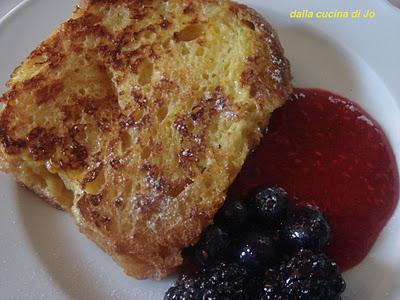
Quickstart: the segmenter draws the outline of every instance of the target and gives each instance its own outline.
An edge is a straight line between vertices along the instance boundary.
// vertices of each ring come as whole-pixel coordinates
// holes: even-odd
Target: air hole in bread
[[[92,91],[87,93],[87,94],[91,94],[94,98],[102,99],[103,98],[105,93],[104,94],[104,90],[98,90],[100,91],[95,90],[97,91]]]
[[[147,59],[145,59],[141,64],[139,68],[139,76],[138,81],[141,86],[145,85],[150,84],[153,73],[153,64]]]
[[[241,20],[244,25],[253,30],[255,30],[255,26],[254,23],[248,20],[243,19]]]
[[[42,166],[36,166],[32,168],[27,166],[23,166],[23,172],[26,182],[29,182],[29,186],[32,186],[41,190],[45,191],[49,194],[54,195],[58,199],[60,203],[64,203],[69,205],[72,201],[73,197],[73,192],[65,187],[63,180],[57,175],[53,174],[48,171],[46,167]]]
[[[88,129],[83,126],[83,127],[79,129],[74,138],[79,144],[83,145],[87,143],[87,141],[86,130]]]
[[[128,180],[127,178],[124,184],[124,187],[123,192],[124,198],[129,198],[131,196],[132,192],[133,184],[132,185],[132,181],[129,177]]]
[[[94,128],[94,126],[88,125],[78,125],[79,127],[78,126],[79,129],[74,138],[78,143],[84,146],[90,151],[95,151],[96,143],[97,138],[98,140],[97,133],[97,128]]]
[[[186,55],[189,54],[189,49],[185,46],[183,46],[181,51],[182,55]]]
[[[200,47],[196,49],[195,55],[198,56],[203,56],[204,54],[204,49],[201,47]]]
[[[191,41],[196,39],[202,35],[204,31],[204,26],[200,24],[192,24],[187,26],[179,32],[177,34],[177,40],[180,41]]]
[[[162,43],[162,47],[165,49],[169,49],[170,48],[170,44],[171,42],[172,41],[168,40]]]
[[[131,137],[128,131],[125,130],[120,133],[121,149],[124,152],[131,147],[132,143]]]
[[[184,178],[186,179],[182,182],[172,187],[168,192],[168,196],[175,198],[176,197],[184,191],[186,187],[193,183],[193,181],[189,178]]]
[[[132,113],[130,117],[132,122],[138,122],[143,118],[144,112],[142,109],[138,109],[136,110]]]
[[[141,152],[141,158],[143,159],[147,159],[150,155],[150,149],[147,147],[143,147],[142,151]]]
[[[162,122],[166,117],[168,113],[168,108],[165,104],[164,106],[160,107],[157,113],[157,115],[159,122]]]
[[[210,79],[209,78],[209,75],[207,73],[203,73],[205,74],[202,74],[202,78],[206,80]]]
[[[104,169],[102,168],[99,172],[94,180],[86,185],[85,190],[88,194],[95,195],[99,193],[102,189],[105,182],[105,178]]]
[[[143,36],[145,36],[143,37],[147,39],[150,38],[153,34],[153,32],[149,31],[145,31]]]
[[[187,128],[188,132],[193,132],[194,130],[194,124],[192,120],[188,120],[186,123]]]
[[[39,172],[35,172],[34,173],[33,168],[27,168],[25,169],[24,170],[24,175],[29,178],[30,181],[34,183],[34,186],[40,188],[38,189],[44,190],[46,187],[47,186],[45,178],[42,174],[36,174]]]

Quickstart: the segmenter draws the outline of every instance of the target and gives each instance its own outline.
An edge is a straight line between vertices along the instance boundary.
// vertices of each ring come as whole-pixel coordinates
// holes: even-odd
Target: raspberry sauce
[[[332,228],[332,238],[327,252],[339,265],[344,271],[358,264],[368,253],[383,228],[395,210],[399,197],[399,177],[394,155],[387,139],[381,128],[371,117],[352,101],[324,90],[314,89],[296,89],[286,104],[273,114],[267,134],[263,138],[260,145],[248,158],[241,172],[232,186],[230,192],[244,197],[253,187],[278,185],[287,190],[294,203],[306,202],[317,205],[323,212]]]

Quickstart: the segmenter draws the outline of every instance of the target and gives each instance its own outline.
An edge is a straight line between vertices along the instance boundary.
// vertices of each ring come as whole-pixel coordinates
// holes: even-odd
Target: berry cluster
[[[339,299],[345,288],[345,283],[338,270],[336,263],[330,260],[323,252],[329,242],[331,228],[318,208],[310,205],[306,205],[289,209],[289,201],[287,192],[278,187],[259,188],[251,192],[247,200],[229,199],[215,216],[215,222],[204,231],[199,242],[189,253],[199,270],[182,275],[173,287],[168,290],[164,300],[209,299],[231,299],[290,300],[295,299],[334,300]]]

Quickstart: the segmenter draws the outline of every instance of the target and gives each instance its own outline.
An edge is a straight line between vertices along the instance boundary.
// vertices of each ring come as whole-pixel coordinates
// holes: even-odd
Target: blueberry
[[[195,245],[194,253],[196,261],[201,265],[213,263],[226,256],[227,250],[230,244],[230,239],[229,234],[216,225],[209,225],[202,234],[200,240],[196,246]]]
[[[305,206],[296,209],[283,221],[279,236],[282,242],[292,249],[294,250],[302,248],[310,249],[315,251],[319,251],[325,248],[330,238],[331,228],[318,208],[311,206]]]
[[[275,225],[279,224],[282,219],[286,214],[288,207],[288,196],[285,190],[279,187],[263,187],[253,190],[249,195],[248,203],[249,207],[259,221],[267,225]]]
[[[218,212],[215,218],[216,222],[220,225],[226,228],[232,232],[239,232],[245,228],[248,220],[248,214],[246,205],[241,201],[232,198],[227,200],[223,206]]]
[[[272,265],[276,264],[278,260],[278,250],[275,242],[271,236],[261,233],[254,233],[243,239],[241,242],[240,241],[234,255],[237,262],[246,267],[250,270],[254,271],[263,270]]]

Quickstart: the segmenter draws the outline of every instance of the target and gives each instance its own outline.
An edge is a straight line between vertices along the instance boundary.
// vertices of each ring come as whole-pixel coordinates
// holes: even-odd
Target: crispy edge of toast
[[[133,269],[142,270],[140,274],[136,272],[129,272],[129,269],[124,266],[132,263],[132,257],[130,257],[129,262],[125,260],[123,256],[116,255],[113,248],[106,246],[110,243],[106,239],[101,237],[93,231],[88,228],[80,228],[81,232],[85,233],[89,237],[98,245],[108,253],[122,266],[132,275],[138,278],[142,278],[155,277],[154,270],[145,262],[135,258],[134,263],[138,266]],[[264,34],[270,37],[271,33],[276,35],[275,31],[272,28],[261,16],[252,9],[240,4],[234,4],[235,10],[236,8],[239,14],[241,10],[244,10],[252,16],[255,23],[264,24],[266,29]],[[41,189],[30,188],[34,192],[42,199],[51,205],[59,209],[61,208],[55,199],[48,198],[39,190]],[[290,87],[290,88],[284,90],[288,95],[291,91],[290,78],[290,72],[289,63],[287,63],[288,69],[287,75],[284,73],[282,87]],[[180,256],[170,262],[174,265],[170,268],[169,268],[166,274],[155,275],[158,278],[162,277],[171,272],[182,262],[182,258]],[[278,49],[273,49],[274,52],[279,52],[283,55],[283,50],[279,42],[275,36],[274,40],[278,45]],[[283,95],[280,103],[274,103],[275,109],[284,103]],[[93,2],[94,3],[101,1],[86,0],[84,5],[88,5]],[[251,83],[251,79],[248,85],[257,84],[256,80]],[[259,89],[259,86],[255,86],[255,89]],[[219,3],[220,1],[210,1]],[[287,60],[283,56],[280,58]]]

